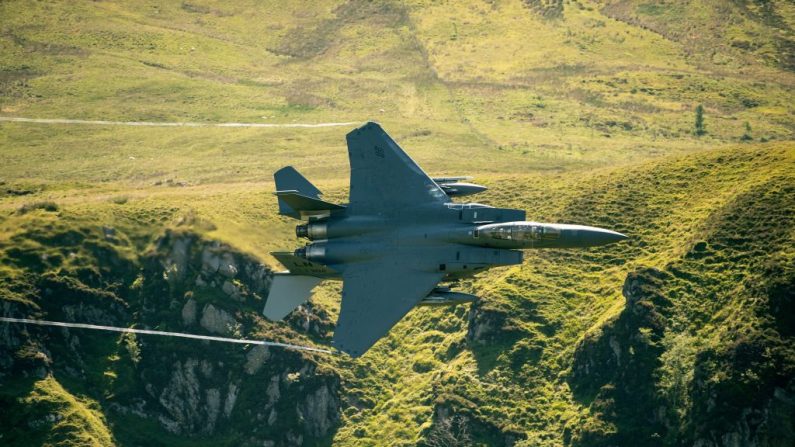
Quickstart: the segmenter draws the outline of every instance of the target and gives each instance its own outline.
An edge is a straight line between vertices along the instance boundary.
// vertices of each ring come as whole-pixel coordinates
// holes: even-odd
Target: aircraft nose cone
[[[628,238],[626,235],[610,230],[599,228],[591,228],[591,229],[584,231],[584,241],[586,244],[595,246],[616,243]]]
[[[568,247],[586,247],[606,245],[621,241],[627,239],[626,235],[614,231],[596,227],[583,226],[577,225],[557,225],[561,232],[561,246]]]

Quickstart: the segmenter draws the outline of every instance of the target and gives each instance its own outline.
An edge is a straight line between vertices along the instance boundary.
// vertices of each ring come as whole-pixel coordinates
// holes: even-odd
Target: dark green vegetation
[[[21,445],[44,444],[65,445],[110,445],[113,441],[127,445],[196,445],[195,439],[175,435],[202,435],[205,445],[238,445],[268,438],[282,444],[326,440],[339,419],[339,377],[330,369],[296,352],[259,347],[251,349],[183,340],[110,335],[74,330],[16,326],[3,328],[3,387],[0,393],[4,413],[0,425],[4,442]],[[322,338],[329,330],[328,324],[319,320],[325,313],[294,315],[291,327],[274,327],[257,318],[269,280],[268,270],[258,262],[219,243],[204,241],[196,231],[179,226],[164,233],[141,251],[130,238],[140,230],[99,226],[95,220],[68,213],[38,210],[3,223],[19,229],[3,246],[4,281],[3,315],[44,317],[61,321],[89,321],[107,325],[125,325],[179,331],[205,331],[226,336],[248,335],[273,339],[290,339],[310,345],[309,334]],[[296,336],[296,329],[307,336]]]
[[[701,136],[706,134],[706,130],[704,122],[704,110],[703,105],[699,104],[695,110],[695,126],[694,132],[696,136]],[[745,133],[741,139],[745,139],[746,134]]]
[[[596,224],[631,236],[626,244],[590,250],[530,252],[525,266],[490,272],[462,287],[484,298],[471,308],[417,309],[360,360],[176,340],[0,325],[0,444],[13,445],[285,445],[337,443],[341,445],[726,445],[791,446],[794,438],[795,161],[792,57],[795,5],[785,1],[718,1],[658,2],[621,0],[601,3],[585,1],[408,2],[313,2],[309,5],[253,2],[0,2],[0,115],[42,118],[228,122],[313,122],[378,120],[431,175],[474,174],[491,189],[477,201],[526,209],[533,220]],[[338,306],[339,284],[321,287],[313,301],[283,324],[270,324],[259,317],[274,262],[266,253],[293,245],[292,223],[277,218],[270,174],[281,165],[294,164],[337,202],[347,194],[346,128],[307,129],[134,128],[0,123],[0,314],[253,337],[321,345],[327,343]],[[694,136],[694,107],[703,103],[706,135]]]

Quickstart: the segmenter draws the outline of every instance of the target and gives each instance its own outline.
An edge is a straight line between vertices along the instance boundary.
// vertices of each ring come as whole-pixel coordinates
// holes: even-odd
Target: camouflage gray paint
[[[486,190],[483,186],[462,182],[466,177],[431,178],[375,123],[370,122],[348,134],[347,139],[351,169],[349,203],[345,205],[331,204],[320,199],[320,191],[291,167],[280,169],[275,175],[280,214],[308,221],[296,227],[296,235],[312,240],[309,244],[292,252],[273,253],[289,270],[276,274],[263,314],[272,319],[281,319],[308,298],[312,288],[324,279],[341,279],[343,283],[341,309],[332,343],[336,348],[355,357],[362,355],[414,306],[453,304],[475,300],[474,296],[438,286],[439,282],[452,281],[497,266],[522,264],[522,249],[591,247],[620,241],[627,237],[617,232],[588,226],[526,222],[524,210],[496,208],[476,203],[452,203],[450,196],[472,194]]]

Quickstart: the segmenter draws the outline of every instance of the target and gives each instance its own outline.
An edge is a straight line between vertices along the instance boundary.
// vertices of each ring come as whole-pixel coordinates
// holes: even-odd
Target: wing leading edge
[[[406,154],[378,124],[370,122],[346,135],[351,170],[350,183],[350,208],[357,213],[381,213],[390,209],[398,209],[413,206],[419,206],[430,203],[444,203],[447,197],[443,190]]]
[[[340,313],[332,342],[336,348],[354,357],[358,357],[366,351],[425,297],[429,294],[443,277],[444,273],[419,271],[405,265],[400,265],[391,260],[381,260],[348,266],[343,274],[344,281]]]

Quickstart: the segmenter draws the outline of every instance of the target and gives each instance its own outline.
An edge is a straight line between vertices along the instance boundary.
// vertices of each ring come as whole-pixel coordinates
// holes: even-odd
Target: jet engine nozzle
[[[326,247],[324,243],[311,243],[313,244],[308,244],[303,247],[299,248],[294,251],[294,256],[305,259],[312,261],[322,261],[326,256]]]
[[[312,240],[317,240],[326,239],[328,236],[328,222],[314,222],[312,223],[304,224],[296,226],[296,236],[300,238],[303,237]]]
[[[307,238],[308,236],[308,225],[304,224],[300,224],[302,225],[297,225],[295,229],[296,236],[299,238]]]

